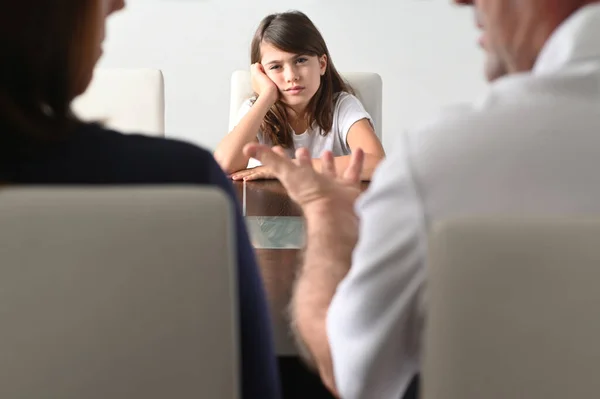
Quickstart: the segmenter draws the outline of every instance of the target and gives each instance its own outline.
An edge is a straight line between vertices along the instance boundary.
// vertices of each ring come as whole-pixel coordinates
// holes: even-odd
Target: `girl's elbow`
[[[378,165],[381,161],[383,161],[385,157],[385,153],[381,152],[376,152],[372,153],[365,153],[365,160],[366,162],[371,164],[374,166]]]
[[[380,164],[384,159],[385,155],[374,154],[376,155],[368,155],[366,159],[364,164],[363,169],[361,176],[361,181],[370,181],[375,171]]]
[[[240,169],[235,167],[238,166],[233,162],[224,154],[220,151],[216,150],[213,155],[216,161],[224,172],[225,174],[230,175]]]

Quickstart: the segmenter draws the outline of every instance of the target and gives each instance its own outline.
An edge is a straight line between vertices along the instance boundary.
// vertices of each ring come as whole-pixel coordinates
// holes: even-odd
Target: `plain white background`
[[[477,45],[477,31],[474,26],[472,10],[453,6],[449,0],[387,0],[383,1],[331,0],[260,1],[242,0],[128,0],[127,9],[111,19],[100,67],[136,68],[141,67],[161,69],[165,75],[167,136],[186,140],[212,149],[227,132],[230,76],[234,70],[249,68],[249,45],[253,34],[261,19],[269,13],[297,9],[306,13],[322,32],[339,71],[369,71],[379,73],[383,79],[383,140],[386,150],[390,148],[398,132],[420,123],[442,106],[457,102],[473,100],[485,91],[482,67],[483,57]]]

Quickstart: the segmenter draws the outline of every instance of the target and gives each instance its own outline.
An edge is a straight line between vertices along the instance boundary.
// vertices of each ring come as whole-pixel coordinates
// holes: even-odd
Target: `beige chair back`
[[[448,221],[435,227],[431,236],[427,307],[428,311],[423,376],[424,399],[495,399],[518,398],[536,399],[593,398],[600,396],[600,379],[597,374],[600,363],[600,288],[600,220],[533,220],[479,219]]]
[[[142,188],[8,188],[0,191],[0,362],[0,398],[38,399],[42,398],[83,399],[239,398],[237,305],[233,219],[230,201],[220,190],[206,188],[150,187]]]
[[[145,134],[153,136],[165,136],[165,115],[164,82],[163,76],[160,70],[144,69],[96,69],[91,83],[86,92],[73,101],[73,107],[75,114],[85,121],[91,121],[103,123],[107,127],[121,132]]]

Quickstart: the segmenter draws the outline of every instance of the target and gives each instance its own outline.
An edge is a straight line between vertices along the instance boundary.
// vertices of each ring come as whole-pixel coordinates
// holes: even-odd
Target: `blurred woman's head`
[[[78,95],[84,92],[91,80],[94,68],[102,52],[102,43],[104,39],[106,18],[114,12],[124,7],[124,0],[35,0],[25,1],[11,0],[4,3],[0,15],[0,84],[0,134],[25,134],[37,137],[55,137],[67,131],[78,122],[71,112],[71,102]]]

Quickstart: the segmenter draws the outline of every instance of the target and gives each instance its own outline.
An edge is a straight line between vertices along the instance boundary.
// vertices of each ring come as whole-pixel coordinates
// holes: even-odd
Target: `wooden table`
[[[299,360],[297,350],[290,335],[288,309],[294,279],[299,263],[299,256],[305,243],[304,230],[304,222],[301,209],[291,201],[282,185],[276,180],[249,182],[233,182],[241,204],[251,238],[256,254],[269,302],[277,352],[284,392],[284,398],[331,398],[317,376],[306,369]],[[368,187],[368,183],[363,183],[362,187],[363,191]]]

